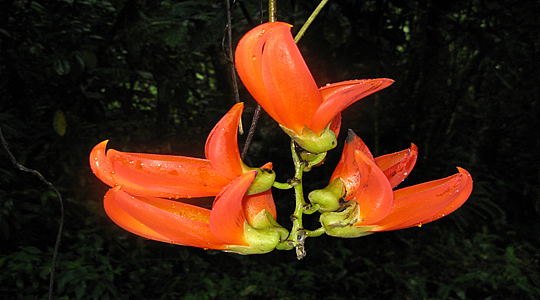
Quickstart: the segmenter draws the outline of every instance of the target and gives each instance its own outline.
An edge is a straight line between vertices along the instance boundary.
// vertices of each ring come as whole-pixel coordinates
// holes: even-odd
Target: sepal
[[[377,226],[354,226],[358,221],[360,213],[359,205],[353,201],[349,201],[350,204],[343,211],[337,212],[326,212],[320,215],[320,224],[325,228],[327,234],[331,236],[345,238],[355,238],[371,234],[370,230]]]
[[[253,220],[251,225],[246,221],[244,224],[244,235],[246,242],[249,246],[229,245],[226,251],[244,255],[253,254],[264,254],[273,251],[279,243],[285,240],[288,236],[288,230],[279,225],[270,212],[266,210],[262,210]]]
[[[329,129],[330,125],[325,129],[319,135],[307,127],[304,127],[301,135],[299,135],[294,131],[280,124],[280,126],[284,132],[288,134],[298,145],[309,152],[317,154],[329,151],[337,146],[337,140],[335,132]]]
[[[271,169],[262,167],[264,168],[255,168],[251,170],[257,170],[257,174],[254,180],[251,184],[246,193],[246,195],[251,195],[261,193],[266,191],[270,189],[274,182],[276,177],[276,173]]]
[[[341,178],[337,178],[331,182],[328,186],[323,189],[315,190],[309,193],[308,198],[310,202],[314,205],[319,205],[319,212],[331,212],[339,210],[343,206],[346,195],[346,188]]]
[[[298,154],[301,160],[306,163],[306,165],[303,170],[305,172],[309,172],[314,167],[315,167],[319,166],[323,164],[326,158],[327,152],[317,153],[311,153],[300,147],[297,147],[296,151]]]

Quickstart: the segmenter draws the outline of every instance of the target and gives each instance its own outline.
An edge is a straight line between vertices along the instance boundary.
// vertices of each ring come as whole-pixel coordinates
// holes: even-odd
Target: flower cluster
[[[165,242],[211,249],[216,249],[246,254],[263,253],[273,250],[277,244],[287,237],[288,231],[276,223],[276,209],[270,189],[275,178],[271,162],[255,169],[247,167],[241,160],[237,144],[237,130],[243,109],[243,104],[239,103],[232,108],[218,123],[213,129],[207,139],[205,150],[206,159],[178,156],[119,152],[111,149],[106,151],[107,140],[94,147],[90,155],[90,165],[95,175],[105,183],[112,187],[105,196],[104,203],[105,211],[114,222],[128,231],[147,238]],[[199,197],[216,196],[211,209],[184,203],[172,199]]]
[[[249,31],[240,41],[237,47],[235,63],[241,80],[254,98],[291,138],[293,159],[297,162],[295,176],[288,184],[278,183],[270,162],[259,168],[250,168],[241,160],[237,143],[238,126],[243,112],[243,103],[236,104],[216,125],[207,138],[205,149],[206,159],[178,156],[119,152],[111,149],[106,151],[107,140],[95,146],[90,155],[90,164],[96,176],[111,187],[104,199],[104,207],[110,218],[121,227],[137,235],[164,242],[245,254],[265,253],[277,249],[303,248],[305,236],[316,236],[323,233],[338,237],[357,237],[376,232],[400,229],[425,224],[449,214],[461,206],[468,198],[472,190],[472,178],[466,170],[458,168],[458,173],[449,177],[397,190],[392,190],[404,180],[414,167],[418,153],[414,143],[409,149],[375,158],[361,139],[349,130],[342,156],[327,187],[309,192],[308,201],[304,200],[301,174],[322,162],[327,152],[336,146],[341,124],[341,112],[354,102],[391,85],[393,81],[385,78],[347,81],[318,87],[292,37],[289,23],[274,22],[263,24]],[[272,186],[280,188],[295,188],[296,204],[293,227],[290,232],[276,222],[276,209],[271,190]],[[301,226],[302,214],[320,212],[321,229],[310,231]],[[184,203],[181,198],[215,197],[211,208]]]

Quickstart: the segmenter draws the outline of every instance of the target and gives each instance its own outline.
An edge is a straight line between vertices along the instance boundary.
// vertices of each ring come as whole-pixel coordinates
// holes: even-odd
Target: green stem
[[[325,233],[326,231],[324,227],[321,227],[317,229],[312,231],[306,231],[306,237],[317,237]]]
[[[302,37],[308,28],[322,9],[326,4],[329,0],[322,0],[319,4],[302,27],[295,37],[294,41],[297,43]]]
[[[277,14],[276,3],[277,0],[269,0],[269,22],[275,22],[277,21],[276,14]]]
[[[284,190],[293,188],[293,185],[289,183],[282,183],[275,181],[274,182],[272,186],[278,189],[280,189]]]
[[[312,214],[318,210],[318,205],[314,206],[308,205],[305,200],[303,190],[303,173],[309,171],[314,166],[318,164],[324,160],[326,153],[317,155],[308,164],[303,159],[299,157],[296,147],[295,142],[291,139],[291,152],[295,169],[295,173],[294,178],[287,183],[274,182],[273,186],[279,189],[287,189],[294,188],[295,194],[295,207],[293,215],[290,216],[293,223],[288,239],[278,244],[275,249],[282,250],[291,250],[295,247],[297,256],[299,260],[306,256],[306,252],[304,246],[306,237],[316,237],[325,233],[324,226],[312,231],[303,229],[303,220],[302,218],[304,214]],[[295,42],[298,42],[313,21],[328,1],[329,0],[322,0],[295,37]],[[269,22],[276,22],[276,0],[269,0]]]
[[[294,185],[295,197],[295,209],[291,218],[294,223],[289,236],[289,240],[292,240],[292,246],[296,247],[297,258],[302,259],[307,254],[304,247],[305,239],[308,235],[306,230],[303,227],[303,216],[306,205],[303,190],[303,173],[306,166],[305,162],[300,158],[296,150],[295,142],[291,139],[291,152],[295,169],[294,182],[298,184]]]

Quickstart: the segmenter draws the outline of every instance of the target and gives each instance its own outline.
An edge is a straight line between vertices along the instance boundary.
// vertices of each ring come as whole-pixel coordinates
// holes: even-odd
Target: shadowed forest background
[[[14,156],[25,166],[39,171],[63,193],[66,218],[53,289],[59,299],[540,299],[540,134],[540,84],[540,2],[509,0],[486,1],[330,0],[298,45],[319,85],[350,79],[386,77],[396,80],[394,85],[349,107],[344,113],[340,144],[344,142],[347,127],[355,130],[376,156],[405,149],[413,142],[420,148],[417,165],[403,186],[445,177],[455,173],[457,165],[470,171],[476,184],[469,201],[452,215],[422,227],[372,235],[356,239],[341,239],[325,236],[306,240],[307,258],[297,262],[294,251],[245,256],[172,245],[147,240],[124,231],[106,217],[101,199],[108,188],[91,173],[87,156],[94,145],[109,138],[109,147],[124,151],[203,156],[205,138],[218,119],[235,103],[228,61],[221,44],[227,24],[225,1],[73,0],[2,1],[0,5],[0,126]],[[53,249],[60,218],[59,198],[34,176],[14,168],[3,148],[0,152],[0,292],[2,299],[44,299],[47,295]],[[264,112],[246,162],[255,167],[272,160],[281,182],[292,176],[288,138]],[[266,1],[237,0],[232,13],[233,48],[244,33],[259,23],[261,6],[267,21]],[[312,0],[284,0],[277,3],[278,20],[291,23],[295,34],[318,3]],[[326,164],[305,175],[306,191],[325,186],[342,152],[339,148],[328,153]],[[280,223],[289,229],[294,200],[292,191],[274,191]],[[246,102],[244,125],[248,126],[256,103],[240,85],[241,99]],[[305,220],[308,229],[317,229],[317,217]]]

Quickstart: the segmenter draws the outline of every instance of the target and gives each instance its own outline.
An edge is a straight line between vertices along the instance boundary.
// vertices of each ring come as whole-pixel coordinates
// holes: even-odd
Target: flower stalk
[[[328,1],[329,0],[321,0],[321,1],[316,8],[309,17],[296,35],[294,39],[295,43],[299,43],[298,42],[303,36],[311,24],[315,19],[320,12],[324,7]]]
[[[284,241],[281,250],[290,250],[295,247],[297,256],[299,260],[306,256],[305,243],[306,237],[316,237],[325,233],[324,227],[321,227],[315,230],[308,230],[303,227],[303,214],[311,214],[317,211],[318,205],[314,206],[306,202],[304,195],[303,184],[303,174],[307,168],[311,168],[314,164],[319,164],[326,154],[322,155],[320,154],[314,157],[312,161],[304,160],[298,152],[303,151],[292,139],[290,145],[291,154],[295,171],[295,176],[288,182],[294,182],[293,186],[295,194],[295,208],[293,213],[290,218],[293,224],[288,239]]]

